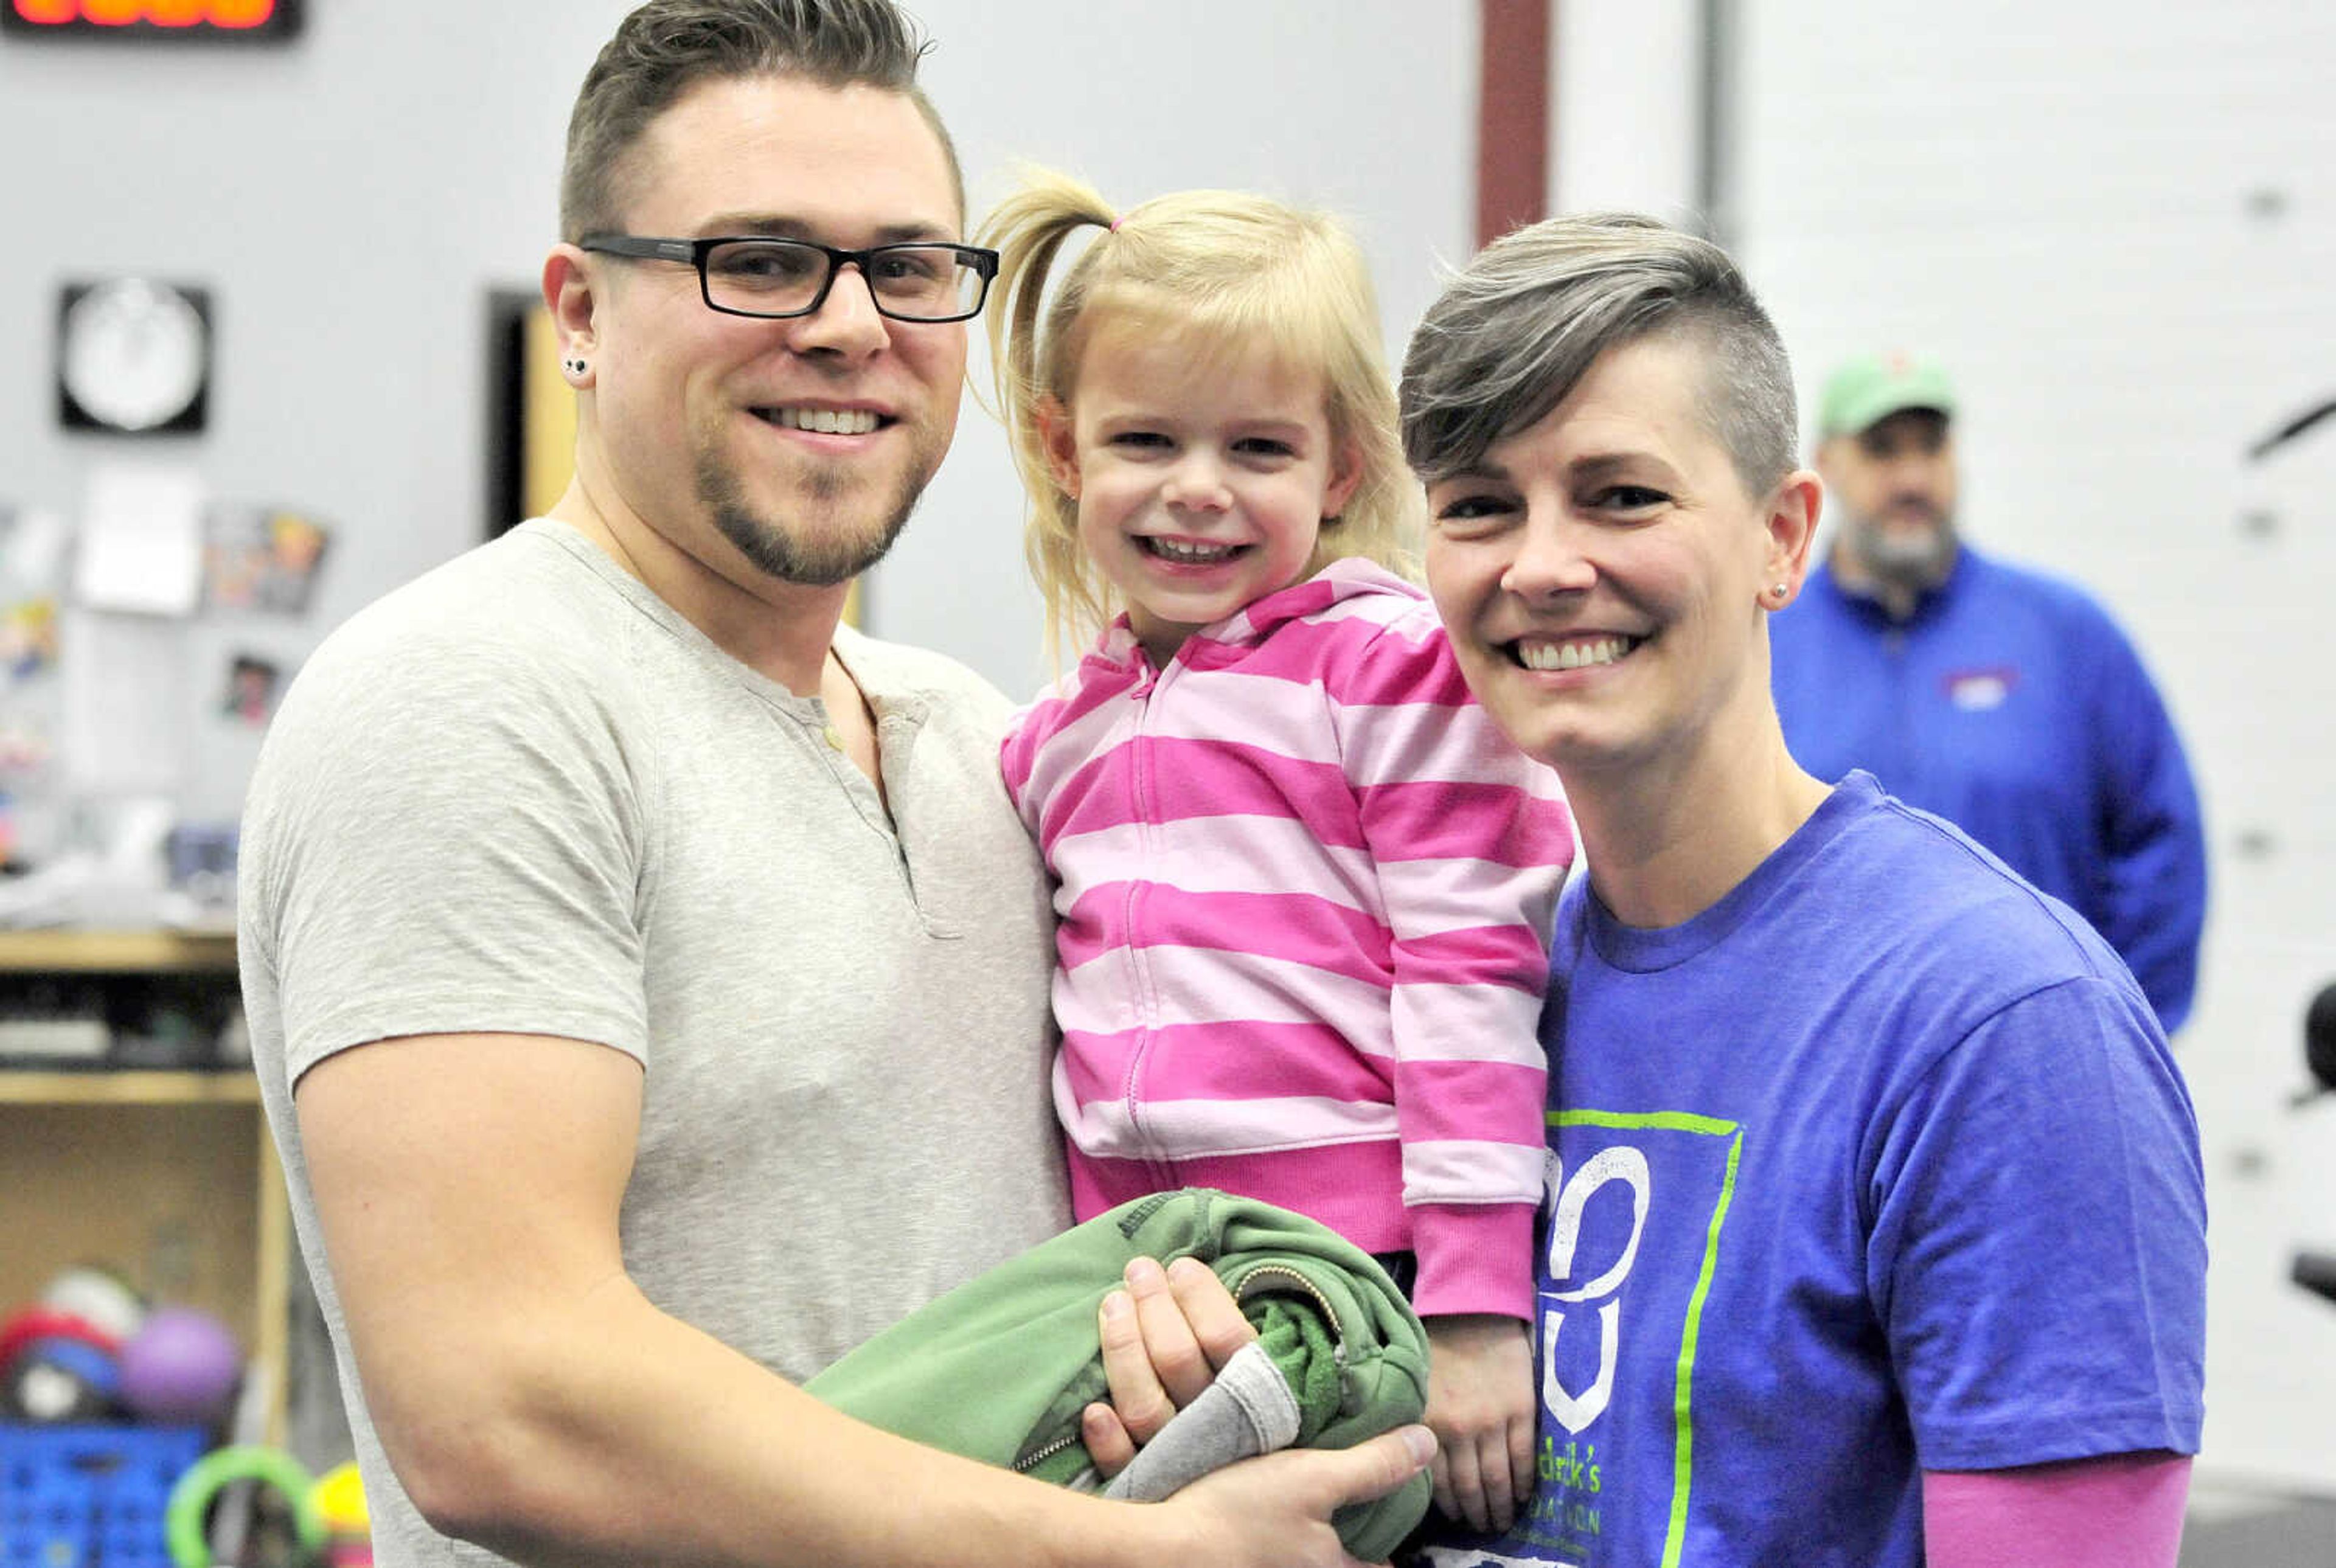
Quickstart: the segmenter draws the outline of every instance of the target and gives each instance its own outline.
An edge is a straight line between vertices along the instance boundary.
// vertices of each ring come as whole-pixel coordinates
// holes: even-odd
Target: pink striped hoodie
[[[1546,1066],[1536,1032],[1555,896],[1574,852],[1574,833],[1554,773],[1519,754],[1473,700],[1426,595],[1375,565],[1346,560],[1191,638],[1165,669],[1154,670],[1122,618],[1072,673],[1018,717],[1002,749],[1005,784],[1057,881],[1056,1106],[1067,1133],[1075,1211],[1082,1221],[1133,1197],[1184,1185],[1216,1186],[1311,1214],[1369,1251],[1415,1251],[1420,1312],[1532,1315],[1532,1220],[1542,1192]]]

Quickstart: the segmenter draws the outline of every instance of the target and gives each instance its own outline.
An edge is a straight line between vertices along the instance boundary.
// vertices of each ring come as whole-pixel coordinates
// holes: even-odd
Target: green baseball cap
[[[1895,413],[1913,408],[1932,409],[1950,417],[1955,413],[1955,394],[1942,367],[1932,358],[1901,351],[1859,355],[1838,367],[1824,385],[1818,404],[1818,440],[1862,432]]]

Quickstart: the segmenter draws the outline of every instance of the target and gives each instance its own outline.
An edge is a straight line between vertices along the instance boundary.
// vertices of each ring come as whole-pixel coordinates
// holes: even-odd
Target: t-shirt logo
[[[2010,666],[1949,671],[1942,679],[1942,687],[1948,699],[1958,709],[1971,712],[1988,711],[2003,706],[2018,684],[2020,672]]]
[[[1499,1542],[1428,1546],[1420,1559],[1428,1568],[1684,1568],[1691,1501],[1698,1483],[1692,1405],[1704,1309],[1718,1274],[1745,1140],[1740,1123],[1689,1113],[1569,1110],[1548,1113],[1552,1144],[1543,1164],[1547,1231],[1538,1288],[1539,1427],[1535,1494],[1510,1532]]]
[[[1637,1563],[1644,1544],[1648,1568],[1674,1568],[1679,1561],[1696,1474],[1692,1400],[1703,1304],[1709,1296],[1738,1167],[1743,1135],[1738,1123],[1686,1113],[1622,1114],[1578,1109],[1550,1113],[1553,1146],[1544,1165],[1548,1228],[1539,1304],[1541,1426],[1535,1498],[1504,1544],[1529,1553],[1515,1559],[1548,1564]],[[1631,1531],[1617,1540],[1618,1513],[1659,1524],[1660,1546]],[[1650,1425],[1644,1394],[1651,1385],[1666,1392],[1653,1407],[1669,1415]]]
[[[1543,1313],[1542,1397],[1550,1417],[1568,1433],[1579,1435],[1603,1413],[1611,1401],[1620,1328],[1620,1302],[1613,1299],[1630,1272],[1644,1229],[1653,1183],[1644,1154],[1633,1145],[1618,1144],[1601,1150],[1566,1178],[1553,1152],[1544,1166],[1552,1225],[1547,1251],[1547,1276],[1552,1282],[1572,1280],[1588,1261],[1580,1255],[1583,1216],[1592,1196],[1619,1183],[1631,1203],[1629,1228],[1619,1239],[1619,1251],[1600,1261],[1605,1265],[1584,1283],[1550,1291]],[[1562,1342],[1565,1326],[1594,1316],[1598,1339],[1595,1372],[1587,1388],[1576,1391],[1562,1382],[1561,1352],[1572,1353],[1575,1347]]]

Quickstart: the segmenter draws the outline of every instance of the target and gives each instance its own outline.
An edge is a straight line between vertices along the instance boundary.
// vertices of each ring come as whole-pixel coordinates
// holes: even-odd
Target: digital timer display
[[[300,0],[0,0],[0,31],[21,36],[135,39],[280,40],[297,33],[300,18]]]

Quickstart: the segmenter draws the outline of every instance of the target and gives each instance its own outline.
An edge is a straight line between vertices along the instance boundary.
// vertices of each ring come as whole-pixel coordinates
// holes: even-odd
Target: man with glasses
[[[626,20],[587,78],[570,127],[561,227],[542,278],[579,408],[576,480],[551,511],[392,594],[334,634],[285,700],[247,807],[240,949],[257,1069],[348,1398],[382,1562],[571,1561],[803,1563],[1343,1563],[1327,1517],[1338,1504],[1391,1490],[1425,1462],[1411,1436],[1239,1466],[1152,1508],[1102,1503],[912,1446],[832,1413],[788,1382],[1065,1222],[1062,1174],[1045,1082],[1050,937],[1046,880],[997,780],[1002,697],[957,665],[838,625],[850,580],[882,556],[950,444],[965,370],[965,319],[980,309],[993,258],[962,244],[962,184],[946,135],[913,81],[920,44],[888,0],[654,0]],[[1098,1454],[1116,1454],[1202,1380],[1241,1325],[1222,1293],[1148,1267],[1105,1310],[1126,1423],[1090,1428]]]

